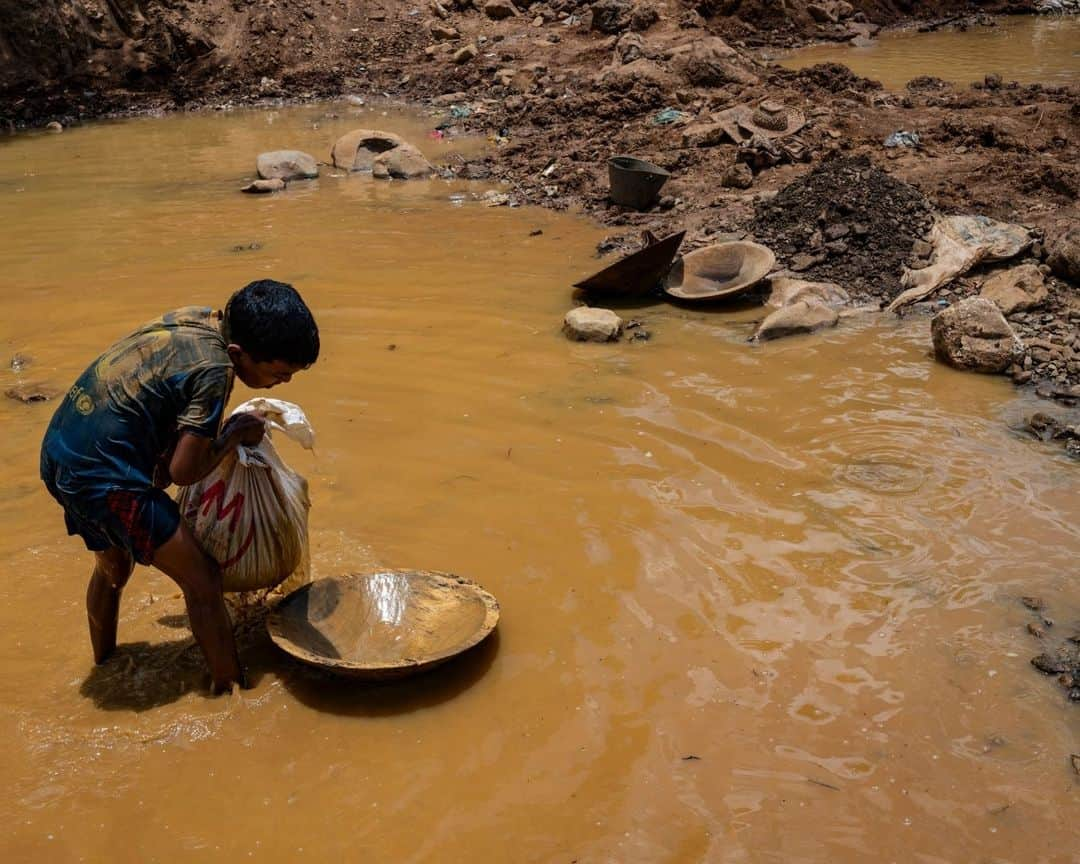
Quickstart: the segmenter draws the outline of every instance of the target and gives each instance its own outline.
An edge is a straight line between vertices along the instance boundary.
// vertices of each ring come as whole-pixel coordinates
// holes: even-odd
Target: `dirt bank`
[[[483,161],[449,166],[462,176],[505,180],[513,201],[582,209],[614,230],[606,249],[630,248],[644,228],[659,234],[687,228],[686,248],[753,230],[780,240],[762,211],[774,195],[815,166],[836,157],[866,157],[891,178],[857,204],[865,209],[905,206],[903,241],[927,220],[908,206],[918,199],[943,212],[974,212],[1031,226],[1049,242],[1080,216],[1080,89],[1014,85],[992,78],[965,88],[921,78],[896,95],[836,64],[791,72],[764,62],[757,48],[812,40],[871,39],[879,27],[905,22],[975,24],[990,11],[1029,11],[1033,2],[906,2],[902,0],[700,0],[693,2],[638,0],[517,0],[425,0],[417,5],[379,0],[131,0],[23,3],[0,0],[0,125],[68,123],[109,112],[357,93],[433,103],[447,109],[445,134],[486,134],[498,144]],[[1077,286],[1050,277],[1051,306],[1015,321],[1024,336],[1049,343],[1012,370],[1018,381],[1069,388],[1080,383]],[[674,174],[656,208],[643,214],[608,205],[606,159],[614,152],[629,152],[660,164]],[[893,241],[886,257],[844,240],[833,240],[836,255],[813,266],[882,301],[893,295],[902,252]],[[806,121],[796,136],[741,148],[724,133],[724,113],[769,98],[795,111]],[[918,132],[919,147],[886,149],[882,142],[899,128]],[[947,301],[979,290],[978,272],[940,295]],[[787,237],[777,250],[785,267],[801,252]],[[1038,243],[1029,262],[1043,265],[1048,244]],[[879,242],[886,242],[887,214],[878,213]]]

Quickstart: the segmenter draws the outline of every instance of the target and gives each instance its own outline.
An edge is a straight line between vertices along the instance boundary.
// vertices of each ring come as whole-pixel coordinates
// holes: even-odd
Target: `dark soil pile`
[[[932,221],[931,204],[917,189],[892,177],[863,156],[828,160],[781,190],[775,197],[758,206],[752,229],[757,238],[774,250],[780,261],[806,279],[837,282],[857,303],[889,301],[901,291],[900,280],[903,265],[910,256],[914,242],[927,234]]]

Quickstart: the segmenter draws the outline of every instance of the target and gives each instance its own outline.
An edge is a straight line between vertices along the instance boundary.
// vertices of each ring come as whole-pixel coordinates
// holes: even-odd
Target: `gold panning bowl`
[[[491,594],[467,579],[444,573],[412,570],[387,570],[319,580],[304,586],[282,599],[267,616],[267,627],[274,644],[298,660],[334,673],[357,678],[383,679],[400,677],[433,667],[477,645],[495,629],[499,616],[499,605]]]
[[[691,252],[676,261],[665,279],[664,289],[667,294],[685,300],[701,300],[736,296],[750,289],[767,275],[775,263],[775,255],[766,246],[746,241],[737,241],[711,245]]]

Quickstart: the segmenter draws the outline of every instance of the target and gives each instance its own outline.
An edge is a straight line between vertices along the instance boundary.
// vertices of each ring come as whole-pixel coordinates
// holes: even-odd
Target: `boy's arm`
[[[265,424],[263,416],[256,412],[244,412],[230,417],[217,437],[211,438],[188,432],[182,431],[169,464],[169,471],[172,481],[180,486],[191,485],[206,477],[220,462],[227,452],[239,445],[254,446],[261,441],[265,433]]]

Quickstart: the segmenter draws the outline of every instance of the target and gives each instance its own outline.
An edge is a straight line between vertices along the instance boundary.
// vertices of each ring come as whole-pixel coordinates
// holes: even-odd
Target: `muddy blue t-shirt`
[[[151,485],[157,460],[186,432],[207,437],[217,436],[233,381],[233,368],[216,314],[208,307],[187,307],[164,315],[112,346],[81,375],[54,414],[43,443],[44,452],[53,462],[71,469],[75,477],[91,485],[137,490]]]

